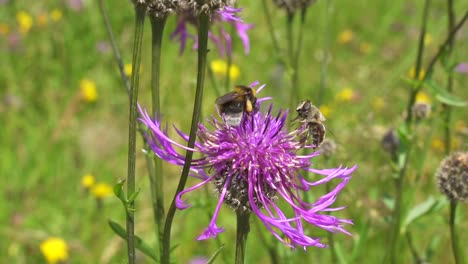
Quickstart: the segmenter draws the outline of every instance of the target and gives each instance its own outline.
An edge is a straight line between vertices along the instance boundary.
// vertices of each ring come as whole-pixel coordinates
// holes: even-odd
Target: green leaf
[[[126,200],[125,195],[123,190],[123,186],[125,182],[125,180],[121,180],[116,184],[114,185],[113,190],[115,196],[125,204],[126,204]]]
[[[406,230],[410,224],[414,222],[416,220],[428,214],[434,209],[438,202],[438,200],[437,200],[431,196],[427,200],[420,204],[412,208],[408,213],[402,224],[401,231],[402,233],[406,232]]]
[[[224,244],[219,247],[219,248],[212,256],[208,261],[207,264],[212,264],[220,253],[222,249],[223,249],[225,245]]]
[[[152,259],[156,262],[158,262],[158,258],[155,254],[155,250],[152,248],[138,236],[135,236],[135,248],[136,248],[144,254]],[[112,230],[120,237],[125,240],[127,240],[127,235],[126,231],[121,225],[116,222],[112,220],[108,220],[109,225]]]
[[[370,220],[368,220],[362,227],[359,231],[359,236],[358,234],[357,238],[354,243],[353,250],[352,248],[351,262],[354,263],[356,259],[360,256],[362,248],[363,248],[363,242],[367,241],[368,233],[370,226]]]
[[[141,190],[140,188],[130,196],[127,202],[128,203],[130,203],[134,201],[139,194]]]
[[[450,106],[460,107],[464,107],[468,106],[468,102],[461,99],[450,93],[438,85],[433,81],[432,80],[428,80],[423,83],[431,90],[431,91],[434,95],[436,99],[442,103],[443,103]]]
[[[339,243],[335,242],[335,252],[338,259],[338,262],[341,264],[348,264],[347,259],[343,252],[343,251]]]
[[[431,262],[432,257],[433,257],[435,252],[439,245],[440,240],[440,236],[433,236],[426,250],[425,257],[425,259],[429,262]]]

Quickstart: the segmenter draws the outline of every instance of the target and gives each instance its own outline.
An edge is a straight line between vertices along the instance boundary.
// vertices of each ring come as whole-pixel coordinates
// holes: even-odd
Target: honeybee
[[[300,135],[300,143],[304,145],[310,136],[315,150],[319,147],[323,141],[325,137],[325,126],[322,122],[326,120],[325,118],[318,108],[311,103],[310,100],[304,100],[299,103],[296,109],[298,116],[295,120],[297,120],[303,124],[300,126],[306,126],[306,130]]]
[[[255,107],[257,100],[256,95],[256,91],[249,87],[241,85],[237,85],[234,89],[234,91],[223,95],[217,98],[215,102],[218,110],[224,118],[226,123],[232,126],[238,126],[242,119],[244,112],[249,113],[253,111]]]

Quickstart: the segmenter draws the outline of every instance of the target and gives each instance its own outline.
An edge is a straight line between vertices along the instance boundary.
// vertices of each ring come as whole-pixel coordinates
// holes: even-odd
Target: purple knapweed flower
[[[463,74],[468,74],[468,63],[466,62],[461,62],[463,63],[459,63],[455,68],[455,71]]]
[[[230,55],[232,52],[232,40],[229,33],[231,29],[227,29],[223,26],[226,24],[234,26],[237,35],[243,43],[245,54],[248,54],[250,50],[250,43],[247,31],[251,29],[254,25],[245,23],[236,15],[243,9],[226,6],[221,10],[219,10],[214,13],[211,18],[211,28],[208,34],[208,37],[217,48],[221,56]],[[194,12],[190,10],[185,10],[178,13],[178,22],[175,30],[171,35],[171,39],[175,39],[180,42],[180,54],[182,54],[186,47],[187,39],[192,39],[194,42],[193,49],[198,49],[198,36],[195,34],[189,34],[187,25],[192,25],[196,27],[198,22]]]
[[[350,234],[342,228],[344,224],[352,224],[351,220],[341,219],[326,213],[343,209],[345,207],[332,207],[339,193],[347,184],[356,166],[349,168],[317,169],[312,167],[311,159],[318,156],[320,152],[313,152],[313,146],[300,144],[299,138],[303,128],[289,132],[286,126],[289,111],[280,111],[273,115],[272,104],[266,112],[259,111],[260,103],[268,98],[259,98],[254,111],[245,114],[239,126],[231,126],[212,116],[207,121],[211,128],[201,122],[198,126],[198,140],[192,150],[168,137],[167,129],[162,128],[160,119],[150,117],[147,112],[140,108],[141,117],[140,121],[148,128],[146,138],[155,154],[161,159],[180,166],[184,166],[184,155],[178,153],[174,147],[201,153],[201,158],[192,160],[191,167],[192,176],[199,178],[202,182],[179,193],[176,198],[176,204],[179,209],[185,209],[191,206],[182,200],[182,196],[211,182],[218,196],[218,202],[210,224],[198,238],[200,240],[215,237],[224,230],[215,224],[222,204],[226,203],[238,213],[250,213],[256,216],[275,237],[290,248],[311,246],[326,247],[318,238],[310,237],[304,224],[307,223],[331,232],[337,231]],[[333,190],[310,203],[301,199],[301,193],[309,191],[313,187],[332,181],[338,182]],[[303,176],[308,173],[314,173],[318,179],[310,181]],[[188,142],[188,136],[176,129],[183,140]],[[286,205],[290,207],[288,216],[282,208]],[[311,153],[301,155],[303,148],[308,149]],[[258,81],[249,86],[257,86]],[[262,86],[256,92],[261,92]]]

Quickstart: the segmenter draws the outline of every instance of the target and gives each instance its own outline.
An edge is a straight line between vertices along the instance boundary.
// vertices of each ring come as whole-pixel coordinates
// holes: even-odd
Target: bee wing
[[[236,99],[243,94],[236,92],[230,92],[228,93],[223,95],[217,98],[215,102],[218,106],[219,105],[232,101]]]

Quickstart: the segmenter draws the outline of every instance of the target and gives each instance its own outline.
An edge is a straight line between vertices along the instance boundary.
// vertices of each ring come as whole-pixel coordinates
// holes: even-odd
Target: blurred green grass
[[[80,185],[82,176],[87,173],[95,175],[98,181],[113,184],[126,176],[128,99],[110,49],[100,53],[95,46],[108,39],[96,2],[87,0],[82,10],[76,12],[61,2],[47,0],[33,3],[12,1],[0,7],[0,23],[9,26],[9,33],[0,35],[0,52],[3,69],[0,73],[0,123],[0,142],[1,146],[0,173],[4,181],[0,188],[4,201],[0,206],[1,237],[0,246],[0,262],[5,263],[40,263],[43,259],[39,250],[40,242],[50,236],[60,236],[70,244],[70,263],[122,263],[126,260],[125,245],[107,226],[108,218],[124,223],[124,214],[118,199],[106,198],[99,209],[93,198],[85,193]],[[337,202],[348,207],[340,216],[354,219],[355,225],[348,228],[355,236],[337,235],[336,239],[345,255],[349,256],[358,232],[368,227],[369,233],[363,244],[364,251],[354,263],[378,263],[387,250],[389,211],[382,202],[384,198],[393,195],[391,172],[387,156],[380,148],[380,139],[386,128],[398,126],[406,105],[407,88],[401,81],[415,61],[422,1],[358,1],[334,1],[331,17],[330,61],[324,103],[331,110],[326,123],[341,148],[331,164],[359,165],[358,171]],[[276,78],[282,69],[275,57],[259,0],[238,4],[245,8],[242,14],[244,20],[255,25],[250,34],[252,46],[250,55],[244,55],[237,40],[233,62],[241,67],[241,77],[235,82],[248,83],[257,80],[268,84],[261,96],[274,96],[274,106],[287,107],[288,77]],[[196,68],[196,53],[189,49],[180,57],[178,43],[169,40],[169,35],[175,27],[175,17],[168,22],[163,43],[161,98],[165,121],[188,132],[195,88]],[[173,242],[178,245],[174,255],[178,263],[186,263],[194,256],[209,256],[217,249],[215,240],[193,241],[208,223],[213,204],[201,192],[188,197],[194,204],[193,209],[177,212],[173,233]],[[300,98],[317,98],[320,79],[320,61],[324,32],[325,1],[318,1],[308,12],[302,55],[300,59]],[[449,241],[447,222],[449,210],[445,209],[416,223],[412,230],[417,247],[422,251],[433,236],[441,237],[435,253],[434,264],[451,261],[450,251],[443,246]],[[151,242],[155,242],[148,184],[143,154],[138,151],[137,184],[142,190],[137,203],[136,229],[138,235]],[[115,5],[108,3],[109,14],[125,63],[130,63],[133,32],[133,10],[129,2],[122,1]],[[431,8],[428,31],[432,40],[426,46],[425,61],[434,54],[446,34],[445,2],[435,2]],[[423,201],[429,196],[439,196],[434,183],[433,173],[444,153],[432,148],[423,169],[416,201]],[[227,230],[219,238],[226,246],[221,259],[231,260],[234,251],[235,217],[231,210],[224,208],[218,224]],[[140,100],[143,105],[150,106],[150,29],[146,22]],[[307,251],[290,252],[278,245],[278,251],[289,256],[292,262],[306,258],[317,263],[328,263],[329,250],[312,248]],[[97,85],[98,99],[95,103],[75,103],[81,79],[92,79]],[[248,245],[248,263],[268,263],[267,251],[260,248],[255,224]],[[170,200],[178,180],[179,169],[171,165],[164,165],[166,202]],[[426,121],[417,128],[426,136],[432,128],[434,138],[441,138],[443,124],[434,110],[434,125]],[[16,14],[25,10],[33,19],[32,27],[27,34],[19,35]],[[281,44],[285,42],[285,15],[279,10],[274,10],[275,30]],[[214,113],[215,93],[207,81],[203,111],[205,117]],[[461,30],[454,58],[466,59],[467,30]],[[358,95],[351,102],[337,102],[336,95],[348,86]],[[462,92],[466,77],[455,74],[455,91],[466,99],[468,95]],[[454,121],[466,121],[466,109],[454,109]],[[338,41],[340,34],[347,30],[353,33],[351,42],[344,44]],[[52,21],[49,16],[54,9],[64,14],[58,21]],[[385,105],[378,110],[371,107],[379,96]],[[46,24],[39,26],[37,18],[44,14],[50,18]],[[417,143],[419,150],[431,141],[422,136]],[[409,174],[409,184],[414,184],[415,169],[414,165]],[[214,48],[209,54],[209,60],[219,59]],[[460,227],[468,224],[460,209]],[[410,250],[404,250],[404,260],[410,261]],[[467,149],[462,137],[457,137],[461,148]],[[465,10],[466,6],[459,2],[456,10]],[[442,81],[444,76],[438,71],[435,78]],[[71,106],[73,115],[64,115]],[[150,262],[141,256],[139,263]],[[267,230],[260,231],[270,240]],[[463,232],[460,240],[468,238]],[[321,159],[316,166],[323,167]],[[197,181],[190,179],[188,186]],[[325,232],[315,234],[326,237]],[[418,162],[416,155],[412,164]],[[20,40],[12,43],[19,36]]]

